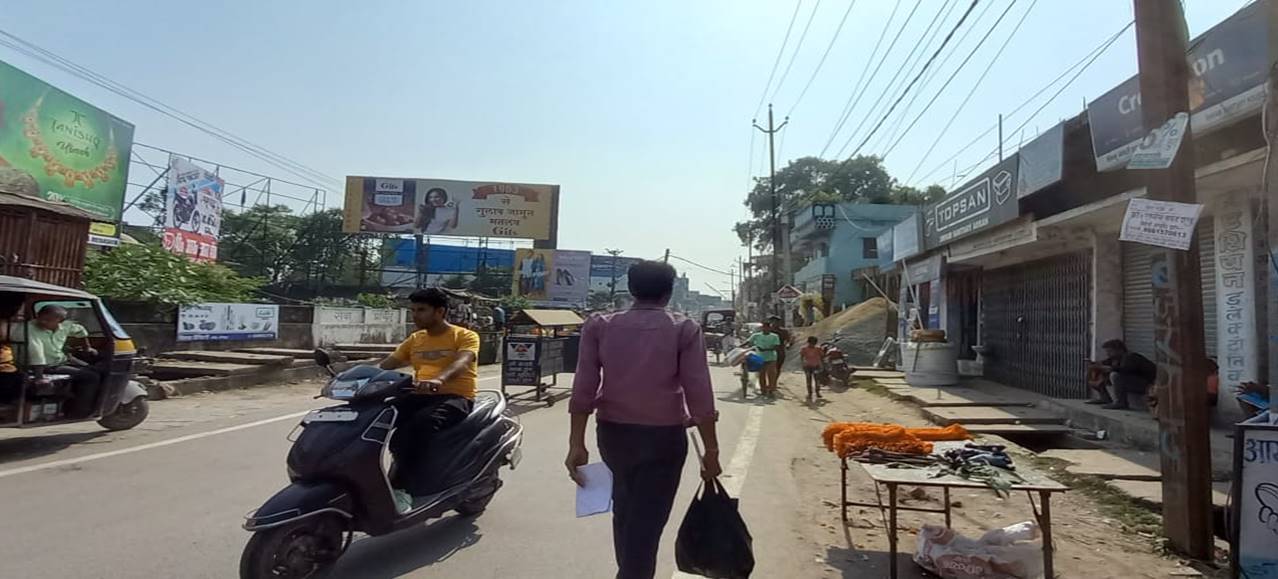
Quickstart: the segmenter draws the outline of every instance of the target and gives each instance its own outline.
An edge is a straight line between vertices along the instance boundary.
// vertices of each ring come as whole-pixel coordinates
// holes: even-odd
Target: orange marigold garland
[[[895,424],[857,423],[840,422],[828,424],[821,435],[827,449],[838,454],[842,458],[873,448],[895,452],[913,454],[930,454],[934,448],[930,441],[953,440],[964,440],[971,437],[962,426],[957,424],[944,427],[908,428]]]

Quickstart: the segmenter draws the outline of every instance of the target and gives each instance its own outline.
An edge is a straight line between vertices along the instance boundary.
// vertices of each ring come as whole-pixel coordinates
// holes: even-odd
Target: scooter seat
[[[448,429],[448,431],[475,431],[480,429],[485,425],[494,421],[498,418],[497,411],[498,403],[496,399],[487,396],[477,397],[469,415],[460,423],[453,427]]]

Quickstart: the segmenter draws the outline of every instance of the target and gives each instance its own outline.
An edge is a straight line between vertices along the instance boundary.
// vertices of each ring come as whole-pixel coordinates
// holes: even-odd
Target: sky
[[[0,0],[0,28],[209,123],[330,175],[385,175],[560,184],[560,247],[656,258],[669,248],[673,255],[725,272],[745,253],[731,226],[746,217],[742,202],[753,178],[767,173],[766,141],[750,127],[752,118],[765,122],[767,101],[791,121],[777,137],[777,165],[808,155],[847,156],[866,140],[859,153],[883,155],[890,174],[909,185],[952,184],[965,168],[984,169],[997,140],[993,132],[950,161],[950,157],[995,123],[1002,112],[1009,149],[1082,110],[1084,104],[1136,73],[1135,34],[1130,29],[1051,101],[1063,81],[1022,107],[1028,98],[1090,53],[1132,20],[1131,2],[1120,0],[980,0],[918,83],[870,139],[865,137],[971,4],[961,0],[801,0],[788,41],[784,40],[797,3],[788,0],[498,1],[152,1]],[[191,127],[2,46],[2,59],[135,124],[136,141],[285,179],[302,180]],[[1191,36],[1199,34],[1246,4],[1241,0],[1183,0]],[[677,261],[696,289],[729,291],[728,276]],[[860,77],[865,88],[842,130],[830,137]],[[155,175],[135,166],[129,180],[143,185]],[[340,192],[328,192],[328,207],[341,206]],[[885,26],[888,31],[874,59],[869,58]],[[901,35],[892,51],[884,51],[899,29]],[[149,161],[163,164],[163,154],[150,153]],[[827,46],[830,54],[813,76]]]

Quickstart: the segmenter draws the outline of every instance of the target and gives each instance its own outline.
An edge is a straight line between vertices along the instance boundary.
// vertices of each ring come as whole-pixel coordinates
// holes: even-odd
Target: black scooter
[[[241,556],[240,575],[242,579],[298,579],[312,577],[329,568],[348,547],[356,531],[378,536],[409,528],[452,511],[468,517],[482,513],[502,484],[497,470],[506,464],[513,469],[519,463],[522,426],[506,414],[506,401],[499,391],[480,391],[472,412],[463,422],[438,434],[430,443],[423,473],[429,472],[430,481],[414,481],[435,490],[431,495],[414,498],[411,508],[401,513],[396,507],[390,482],[388,446],[400,415],[393,402],[413,388],[411,375],[370,366],[357,366],[334,376],[318,396],[344,402],[308,413],[290,438],[294,443],[287,460],[290,484],[248,515],[243,528],[254,533]],[[326,352],[316,351],[316,361],[328,370],[332,361]]]

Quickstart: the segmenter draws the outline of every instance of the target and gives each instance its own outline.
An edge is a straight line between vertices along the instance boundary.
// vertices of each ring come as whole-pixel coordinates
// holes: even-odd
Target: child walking
[[[822,369],[823,359],[823,351],[817,346],[818,340],[816,336],[810,336],[807,340],[807,344],[801,349],[800,354],[805,375],[807,394],[807,402],[812,403],[814,398],[822,398],[820,391],[820,384],[816,374]]]

